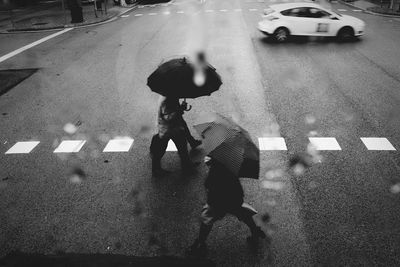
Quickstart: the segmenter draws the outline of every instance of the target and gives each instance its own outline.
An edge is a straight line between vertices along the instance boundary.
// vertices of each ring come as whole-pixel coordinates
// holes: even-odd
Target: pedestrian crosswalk
[[[381,137],[361,137],[360,140],[367,150],[374,151],[397,151],[396,149],[387,138]],[[107,153],[116,152],[130,152],[134,144],[134,139],[129,137],[116,137],[116,138],[109,140],[101,152]],[[315,150],[322,151],[338,151],[343,150],[335,137],[309,137],[309,144],[312,145]],[[258,146],[261,151],[284,151],[288,150],[285,138],[281,137],[258,137]],[[85,140],[63,140],[58,144],[53,153],[77,153],[81,151],[88,142]],[[34,149],[39,146],[42,142],[34,140],[36,141],[21,141],[17,142],[7,150],[4,154],[8,155],[13,154],[28,154],[34,152]],[[172,140],[170,140],[167,147],[167,151],[178,151]]]

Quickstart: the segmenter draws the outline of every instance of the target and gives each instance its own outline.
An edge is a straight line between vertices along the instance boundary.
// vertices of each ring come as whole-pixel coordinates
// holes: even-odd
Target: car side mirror
[[[338,20],[338,18],[336,16],[332,15],[331,15],[328,17],[332,20]]]

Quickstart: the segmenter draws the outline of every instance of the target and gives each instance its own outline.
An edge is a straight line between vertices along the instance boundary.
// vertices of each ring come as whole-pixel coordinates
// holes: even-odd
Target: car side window
[[[281,14],[285,16],[300,17],[307,17],[308,10],[306,9],[308,8],[301,7],[299,8],[294,8],[282,11]]]
[[[327,18],[332,14],[330,14],[327,12],[323,10],[316,8],[309,8],[309,17],[314,18]]]

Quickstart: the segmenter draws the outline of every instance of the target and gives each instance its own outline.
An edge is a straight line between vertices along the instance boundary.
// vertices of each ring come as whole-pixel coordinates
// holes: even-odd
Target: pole
[[[67,23],[67,18],[65,6],[64,0],[62,0],[62,7],[64,19],[64,25],[68,24]]]

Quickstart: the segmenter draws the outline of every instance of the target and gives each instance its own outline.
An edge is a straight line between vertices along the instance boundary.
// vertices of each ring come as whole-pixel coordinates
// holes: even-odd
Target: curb
[[[390,15],[386,14],[378,13],[372,11],[366,10],[368,9],[361,8],[349,3],[342,0],[338,0],[339,3],[355,8],[362,10],[364,11],[362,12],[369,14],[378,16],[394,18],[400,18],[400,15]]]
[[[34,29],[30,28],[20,29],[16,29],[0,31],[0,34],[9,34],[28,33],[32,33],[47,32],[54,31],[62,29],[71,28],[77,28],[75,29],[83,28],[100,25],[108,23],[113,21],[117,19],[117,17],[125,14],[126,13],[131,11],[139,5],[140,4],[136,3],[129,7],[125,10],[108,18],[99,21],[86,24],[80,25],[69,24],[61,26],[56,26],[43,29]]]

